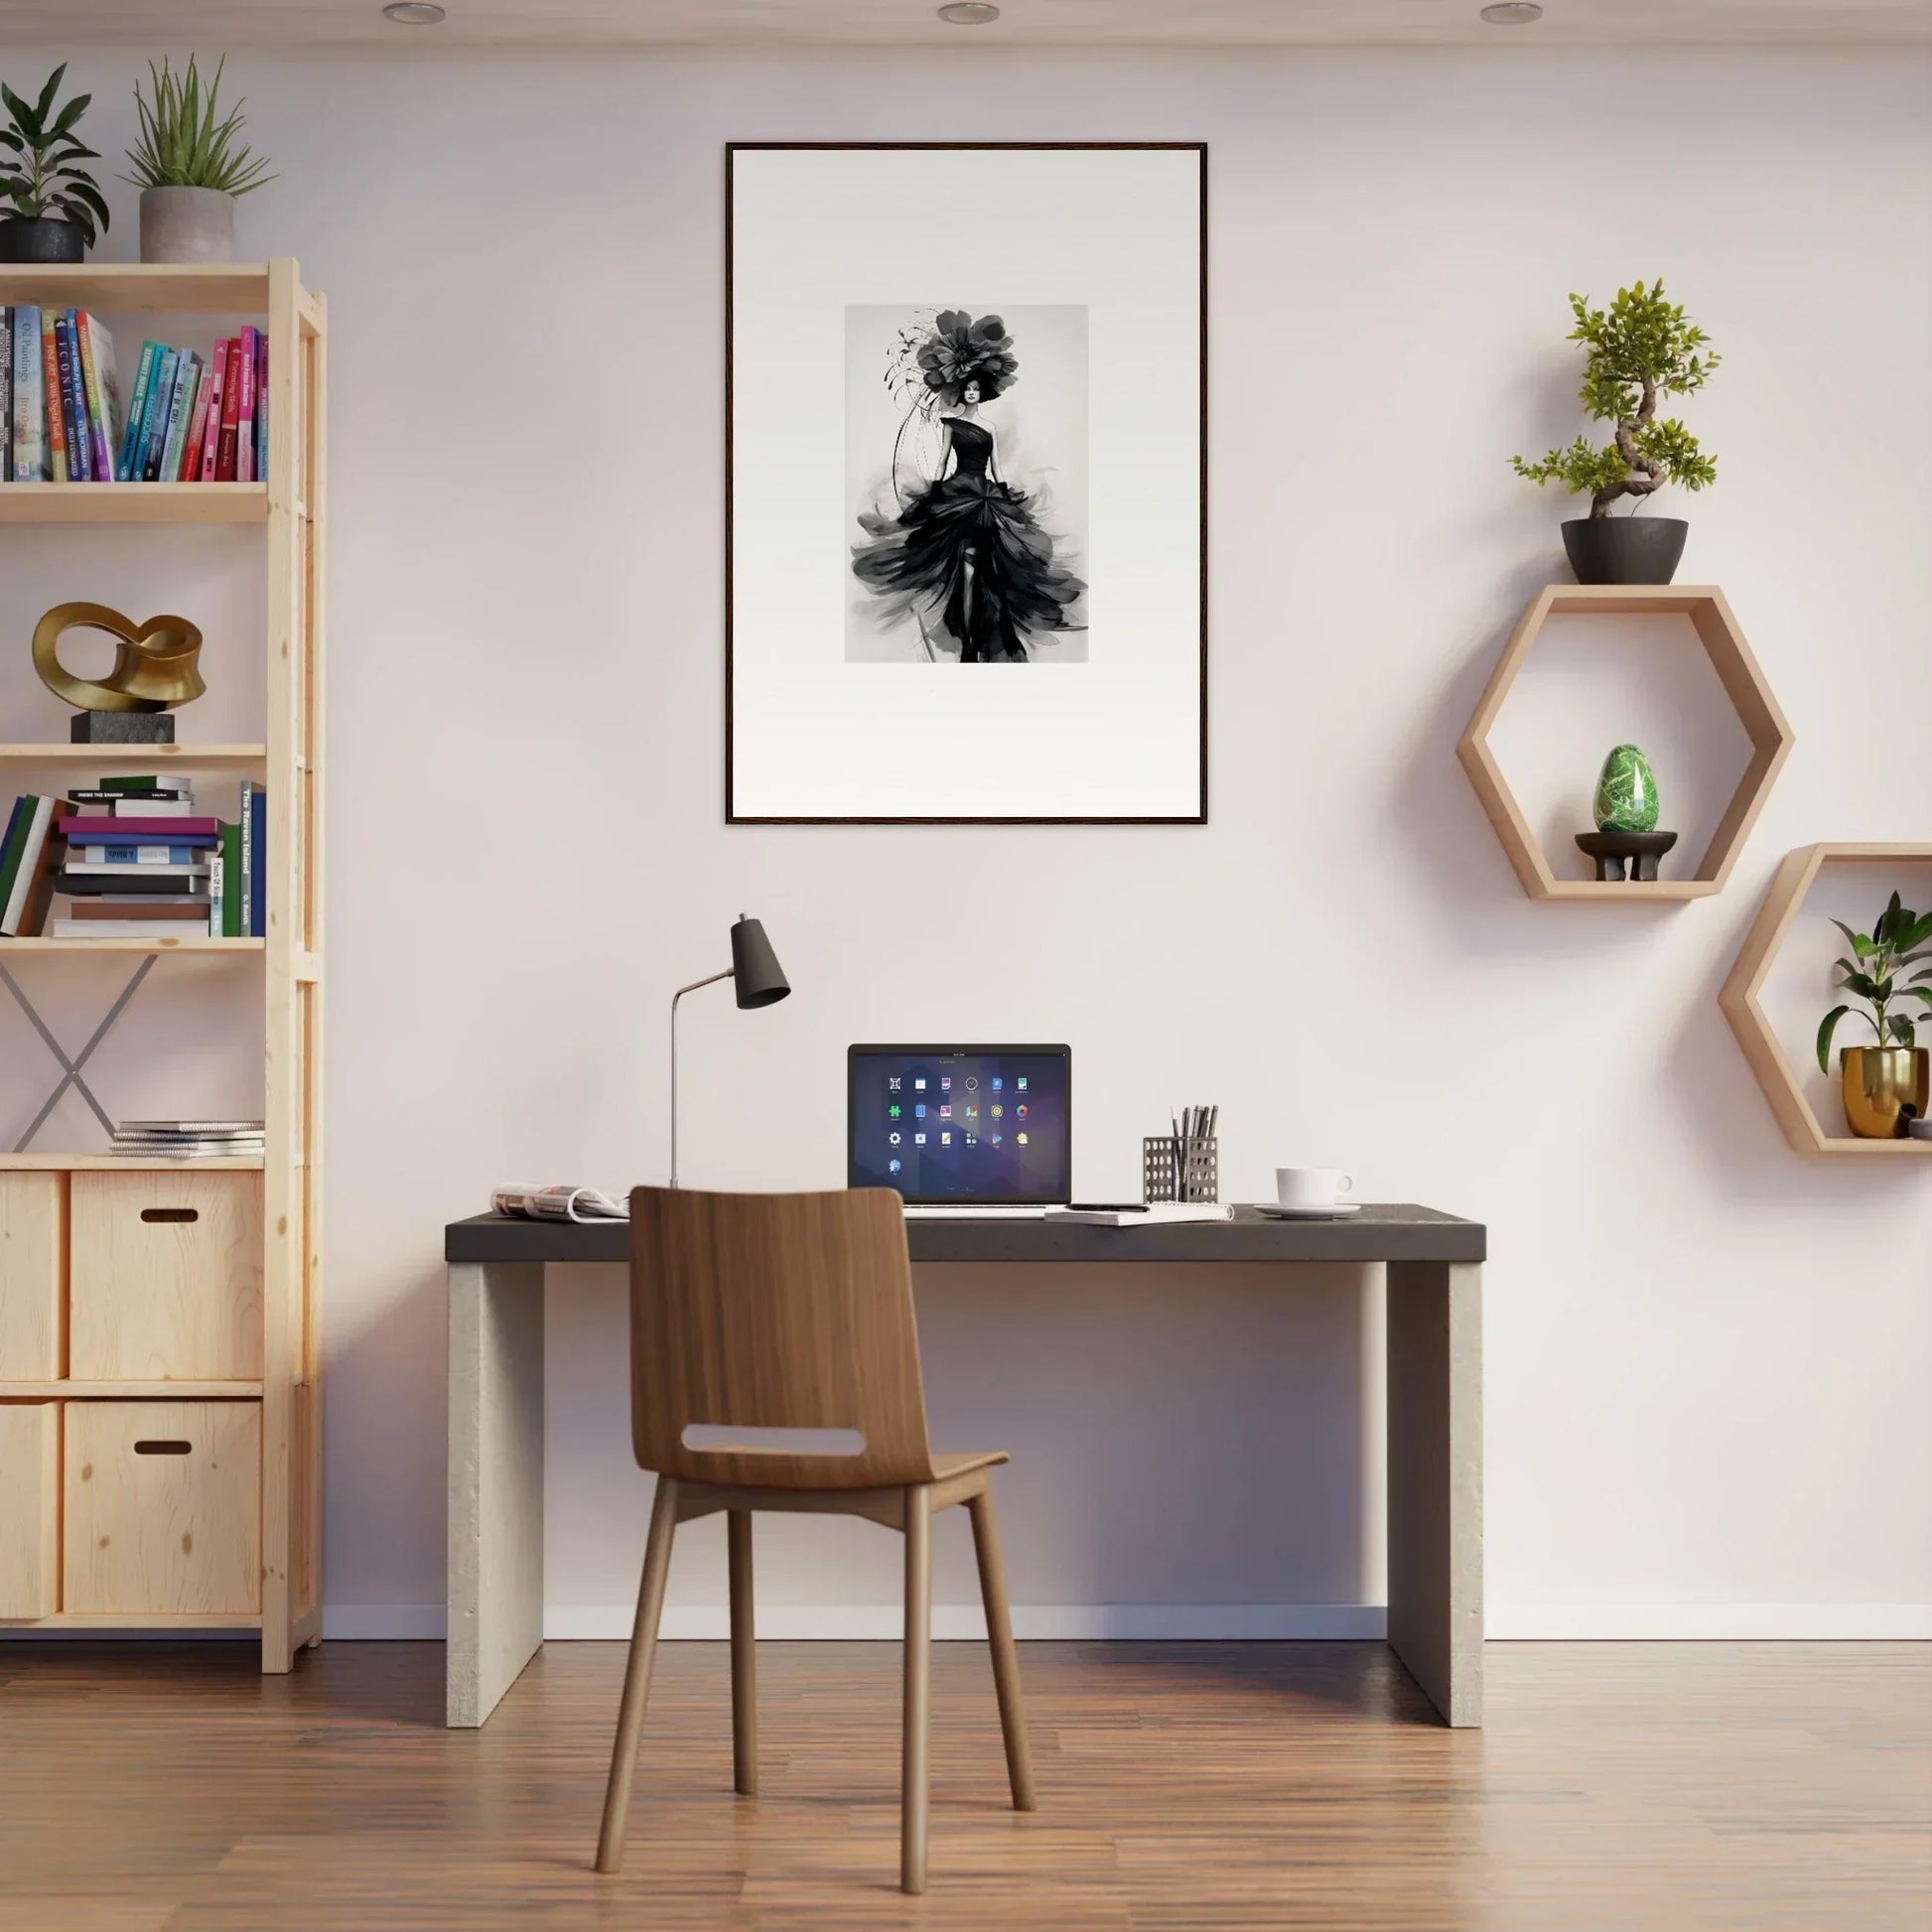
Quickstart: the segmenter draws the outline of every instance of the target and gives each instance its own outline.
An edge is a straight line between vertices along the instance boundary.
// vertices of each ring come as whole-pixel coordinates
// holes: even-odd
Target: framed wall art
[[[727,818],[735,822],[1204,822],[1206,815],[1206,150],[1202,144],[744,144],[728,149],[727,424]]]

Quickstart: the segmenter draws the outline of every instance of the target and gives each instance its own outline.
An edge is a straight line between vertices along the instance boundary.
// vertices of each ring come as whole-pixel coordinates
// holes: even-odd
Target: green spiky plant
[[[1615,424],[1610,444],[1599,448],[1581,435],[1571,447],[1554,449],[1538,462],[1512,458],[1515,473],[1536,483],[1562,482],[1572,493],[1591,495],[1590,518],[1605,518],[1621,496],[1642,500],[1673,482],[1695,492],[1716,481],[1716,464],[1677,418],[1657,419],[1659,400],[1700,390],[1722,359],[1706,350],[1707,335],[1667,300],[1662,280],[1619,290],[1608,311],[1591,309],[1586,296],[1570,295],[1576,325],[1567,340],[1584,343],[1587,359],[1579,397],[1593,420]]]
[[[91,93],[75,94],[56,111],[55,100],[66,71],[65,62],[53,71],[32,104],[0,82],[0,98],[9,119],[0,133],[0,210],[25,219],[59,218],[69,222],[89,248],[110,224],[109,210],[90,173],[74,164],[100,157],[72,132],[91,101]]]
[[[1852,992],[1871,1009],[1864,1017],[1873,1026],[1878,1046],[1915,1046],[1916,1027],[1914,1016],[1889,1011],[1893,1001],[1916,999],[1932,1009],[1932,911],[1922,915],[1902,906],[1899,895],[1894,893],[1869,935],[1856,932],[1842,921],[1834,920],[1851,945],[1853,957],[1838,959],[1838,988]],[[1821,1071],[1830,1072],[1830,1051],[1837,1025],[1853,1006],[1844,1003],[1825,1015],[1818,1034],[1817,1050]],[[1903,985],[1898,978],[1904,969],[1916,964],[1922,968]]]
[[[121,178],[138,188],[185,187],[207,189],[238,198],[276,178],[265,172],[269,164],[235,141],[245,123],[239,99],[223,118],[218,119],[218,93],[225,56],[205,88],[193,54],[182,71],[174,72],[165,57],[158,70],[150,61],[151,99],[136,81],[135,96],[140,127],[139,140],[127,153],[135,173]]]

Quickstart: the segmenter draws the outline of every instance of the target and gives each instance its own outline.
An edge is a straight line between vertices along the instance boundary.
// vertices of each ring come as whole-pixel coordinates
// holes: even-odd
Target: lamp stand
[[[674,994],[671,1006],[670,1036],[670,1163],[669,1185],[674,1188],[678,1187],[677,1032],[678,1006],[685,994],[735,976],[735,969],[727,969],[680,988]]]

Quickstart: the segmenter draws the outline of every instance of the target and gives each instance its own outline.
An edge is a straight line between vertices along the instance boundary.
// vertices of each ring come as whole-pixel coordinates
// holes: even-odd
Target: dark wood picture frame
[[[1208,820],[1208,161],[1205,141],[744,141],[725,144],[725,822],[742,825],[1205,825]],[[734,548],[735,161],[740,152],[1188,152],[1198,155],[1199,467],[1199,665],[1198,801],[1192,814],[1013,816],[991,815],[756,815],[739,813],[735,803],[734,620]]]

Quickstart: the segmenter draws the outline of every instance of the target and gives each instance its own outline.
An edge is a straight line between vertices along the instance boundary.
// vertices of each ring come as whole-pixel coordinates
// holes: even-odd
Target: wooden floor
[[[1927,1931],[1932,1906],[1932,1647],[1868,1645],[1490,1645],[1488,1728],[1452,1733],[1430,1721],[1419,1693],[1379,1645],[1023,1645],[1042,1808],[1027,1818],[1009,1811],[988,1661],[978,1645],[935,1646],[932,1890],[916,1902],[897,1892],[897,1657],[894,1646],[770,1644],[760,1648],[763,1796],[733,1798],[725,1647],[674,1643],[661,1649],[624,1873],[600,1881],[590,1868],[623,1657],[615,1644],[549,1646],[481,1732],[443,1729],[441,1646],[335,1643],[305,1656],[293,1678],[260,1679],[250,1646],[0,1645],[0,1928],[7,1932],[238,1932],[592,1926],[741,1928],[1523,1928],[1525,1932]]]

